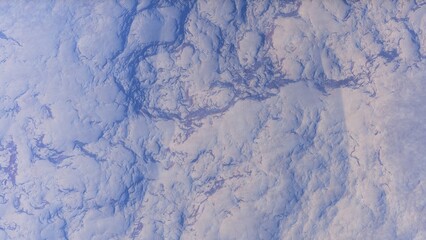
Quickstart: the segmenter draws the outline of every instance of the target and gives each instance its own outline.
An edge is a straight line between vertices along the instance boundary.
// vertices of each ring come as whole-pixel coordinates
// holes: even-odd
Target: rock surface
[[[394,1],[310,0],[261,1],[237,0],[182,0],[30,1],[0,1],[0,204],[0,239],[330,239],[426,239],[426,104],[426,2],[421,0]]]

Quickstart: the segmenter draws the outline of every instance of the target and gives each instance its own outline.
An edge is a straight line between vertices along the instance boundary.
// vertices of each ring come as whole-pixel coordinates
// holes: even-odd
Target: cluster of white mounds
[[[418,0],[396,1],[360,1],[338,0],[316,1],[266,1],[214,0],[168,1],[164,0],[48,1],[25,2],[20,1],[0,1],[0,239],[426,239],[425,149],[426,137],[425,77],[426,73],[426,2]]]

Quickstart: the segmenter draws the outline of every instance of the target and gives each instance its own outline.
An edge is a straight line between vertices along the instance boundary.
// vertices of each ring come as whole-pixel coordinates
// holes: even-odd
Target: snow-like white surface
[[[6,1],[0,3],[0,239],[419,239],[426,239],[426,106],[426,2],[419,0],[395,1],[388,0],[372,1],[327,0],[253,1],[234,0],[214,1],[137,1],[127,0],[85,1]]]

